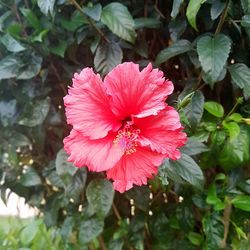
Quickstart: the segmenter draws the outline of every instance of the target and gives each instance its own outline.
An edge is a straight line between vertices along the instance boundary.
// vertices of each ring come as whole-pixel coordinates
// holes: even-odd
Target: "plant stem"
[[[228,2],[227,0],[226,5],[223,11],[219,21],[218,25],[214,34],[214,35],[218,35],[216,34],[220,33],[221,30],[224,23],[225,19],[226,18],[229,6],[229,0]]]
[[[101,234],[100,236],[99,234],[98,239],[100,245],[100,249],[103,250],[107,250],[105,243]]]
[[[118,210],[115,205],[113,201],[112,206],[113,210],[119,222],[120,221],[121,221],[122,218],[121,217]]]
[[[220,244],[221,248],[225,248],[226,247],[226,243],[229,230],[230,220],[231,212],[232,208],[232,204],[231,204],[230,200],[227,200],[227,204],[224,210],[223,218],[224,230],[224,235],[223,239]]]
[[[234,112],[240,103],[242,103],[242,98],[238,98],[236,101],[236,102],[233,107],[230,111],[226,116],[224,119],[224,120],[228,117],[233,113],[234,113]]]
[[[71,2],[76,8],[77,9],[81,12],[84,17],[86,17],[87,20],[90,25],[91,26],[92,26],[95,31],[107,42],[109,42],[105,35],[104,34],[95,24],[83,11],[81,7],[77,2],[76,0],[70,0]]]

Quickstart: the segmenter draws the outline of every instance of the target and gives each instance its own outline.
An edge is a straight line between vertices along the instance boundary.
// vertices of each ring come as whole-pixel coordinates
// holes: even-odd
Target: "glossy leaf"
[[[244,15],[242,18],[241,22],[241,26],[245,27],[246,28],[250,28],[250,15]]]
[[[85,185],[87,177],[87,169],[85,168],[81,169],[78,169],[76,173],[74,175],[70,183],[65,189],[65,194],[69,197],[74,199],[78,199],[79,196],[84,190]]]
[[[200,91],[196,91],[192,97],[192,98],[189,104],[184,108],[184,112],[191,126],[191,127],[195,128],[197,126],[201,119],[203,114],[204,96],[202,92]]]
[[[197,50],[199,58],[199,60],[202,66],[203,71],[206,73],[208,78],[210,79],[211,83],[213,83],[217,80],[221,73],[226,63],[227,58],[228,58],[231,46],[231,41],[226,35],[220,34],[213,37],[206,35],[200,38],[197,43]]]
[[[20,10],[22,14],[25,18],[31,27],[32,26],[35,30],[39,30],[41,29],[41,25],[40,22],[37,17],[35,13],[30,9],[24,8],[20,8]]]
[[[0,101],[0,120],[4,127],[5,127],[12,124],[13,123],[13,119],[17,111],[17,109],[16,104],[17,104],[16,100],[11,100],[8,102]]]
[[[206,0],[190,0],[188,4],[188,6],[186,11],[186,15],[189,22],[192,27],[196,30],[198,30],[196,24],[196,17],[199,10],[201,6],[205,1],[206,3]]]
[[[181,149],[182,153],[186,154],[191,156],[194,155],[200,154],[209,150],[209,149],[206,145],[194,138],[190,137],[187,142],[185,146],[182,148]]]
[[[224,167],[227,170],[232,168],[241,166],[242,164],[248,160],[249,160],[249,138],[246,131],[242,128],[241,131],[238,136],[238,137],[233,140],[227,140],[224,145],[222,150],[219,156],[219,162],[223,168]]]
[[[222,12],[225,6],[225,2],[219,1],[221,0],[217,0],[212,3],[210,14],[213,21],[214,20],[218,18]]]
[[[223,125],[226,129],[228,132],[229,136],[231,140],[236,139],[240,132],[240,126],[235,122],[224,122]]]
[[[60,175],[69,174],[73,176],[76,173],[77,169],[72,163],[67,161],[68,157],[69,157],[68,155],[63,148],[59,150],[56,156],[56,162],[55,162],[57,174]]]
[[[106,74],[109,72],[116,66],[120,63],[121,63],[123,57],[123,53],[120,47],[117,43],[113,42],[108,43],[104,42],[105,43],[101,43],[97,48],[94,59],[94,64],[97,71],[103,73],[101,74]]]
[[[127,7],[120,3],[116,2],[112,2],[107,5],[103,8],[101,19],[102,23],[103,23],[115,34],[123,39],[132,43],[136,42],[135,41],[136,35],[134,27],[134,21],[130,13],[127,8]]]
[[[220,245],[223,238],[223,225],[220,218],[218,213],[216,212],[215,212],[211,214],[208,214],[203,218],[202,223],[204,232],[206,236],[206,245],[208,248],[208,246],[214,249],[218,249]]]
[[[198,188],[202,188],[204,177],[202,172],[200,168],[197,164],[190,156],[183,154],[182,153],[182,157],[177,161],[166,160],[164,163],[167,174],[168,174],[170,170],[172,172],[179,177],[177,180],[173,179],[173,180],[178,182],[179,179],[183,180]],[[169,177],[173,176],[174,177],[171,173]]]
[[[173,18],[176,18],[177,14],[178,16],[179,10],[183,2],[183,0],[174,0],[173,3],[171,14],[172,19]]]
[[[187,52],[191,50],[192,48],[191,43],[187,40],[183,40],[185,39],[177,41],[165,49],[159,52],[158,56],[157,54],[156,62],[155,60],[156,65],[159,65],[165,62],[171,58],[176,56]]]
[[[39,56],[34,54],[32,54],[24,63],[23,67],[20,67],[19,70],[18,74],[17,79],[23,80],[32,78],[38,74],[41,68],[42,60],[43,59]]]
[[[250,68],[246,65],[242,63],[238,63],[228,67],[232,80],[233,84],[237,86],[242,89],[243,89],[244,95],[248,97],[250,96],[250,84],[249,86],[250,78]]]
[[[113,201],[114,195],[114,191],[112,185],[109,181],[102,179],[97,179],[92,181],[91,181],[87,188],[86,193],[87,199],[90,204],[95,212],[101,217],[105,217],[108,213],[111,207]]]
[[[30,127],[34,127],[38,125],[42,124],[46,117],[49,111],[50,107],[50,99],[48,98],[42,100],[38,100],[31,104],[28,104],[26,109],[24,111],[18,122],[18,124]]]
[[[29,187],[33,186],[40,185],[42,184],[40,176],[39,176],[35,170],[31,167],[30,167],[25,170],[25,174],[24,172],[21,177],[20,182],[23,186]]]
[[[188,235],[188,239],[189,239],[191,243],[197,246],[200,246],[202,242],[203,239],[202,238],[201,234],[199,234],[195,232],[190,232]]]
[[[93,219],[84,220],[81,222],[79,230],[79,240],[81,244],[85,244],[93,240],[94,239],[103,231],[104,223],[103,221],[96,218],[91,218]]]
[[[63,41],[60,41],[57,45],[53,46],[50,47],[50,51],[54,54],[59,56],[63,58],[67,47],[67,43],[66,42],[62,40]]]
[[[209,102],[205,102],[204,107],[204,109],[214,116],[220,118],[222,118],[224,115],[224,109],[222,105],[216,102],[212,101],[207,101]]]
[[[250,4],[249,0],[241,0],[240,3],[241,1],[241,5],[243,9],[245,14],[250,14]]]
[[[40,9],[43,14],[48,15],[49,13],[52,14],[53,12],[55,1],[56,0],[38,0],[37,3]]]
[[[99,4],[97,4],[92,7],[85,7],[83,8],[83,12],[88,16],[92,18],[93,20],[98,21],[100,20],[102,12],[102,8],[101,4],[97,3]]]
[[[0,80],[5,79],[16,77],[18,74],[18,69],[17,65],[20,65],[21,62],[13,55],[11,55],[4,58],[0,61]]]
[[[239,195],[237,196],[232,200],[232,204],[237,208],[245,211],[250,212],[250,196],[248,195]]]
[[[7,50],[11,52],[19,52],[25,50],[26,48],[22,45],[15,39],[10,35],[9,34],[5,34],[1,39],[2,44],[6,47]]]

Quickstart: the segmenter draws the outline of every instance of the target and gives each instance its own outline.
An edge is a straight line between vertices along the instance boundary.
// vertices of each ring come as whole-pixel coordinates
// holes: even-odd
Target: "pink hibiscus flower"
[[[165,103],[167,96],[171,94],[173,90],[173,85],[171,81],[167,80],[163,77],[163,72],[157,69],[153,69],[151,64],[141,71],[139,69],[139,65],[130,62],[121,64],[114,68],[102,81],[99,74],[95,74],[91,68],[85,68],[79,74],[75,73],[73,80],[73,86],[69,87],[68,95],[64,97],[64,101],[66,108],[66,112],[67,122],[73,126],[72,130],[69,136],[64,139],[64,147],[67,153],[70,155],[68,160],[78,167],[87,166],[89,170],[97,172],[106,171],[107,178],[113,180],[114,189],[123,192],[132,188],[134,184],[139,185],[146,184],[148,179],[157,174],[158,167],[162,162],[164,158],[170,158],[175,160],[181,157],[178,148],[184,145],[186,141],[186,136],[180,123],[179,116],[176,111]]]

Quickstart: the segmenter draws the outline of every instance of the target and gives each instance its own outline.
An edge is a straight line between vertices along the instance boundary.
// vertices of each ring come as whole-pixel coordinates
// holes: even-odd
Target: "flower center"
[[[133,153],[136,152],[137,142],[137,141],[140,131],[139,129],[135,129],[130,125],[125,125],[122,130],[119,130],[117,135],[113,142],[115,144],[119,145],[124,152],[128,155]]]

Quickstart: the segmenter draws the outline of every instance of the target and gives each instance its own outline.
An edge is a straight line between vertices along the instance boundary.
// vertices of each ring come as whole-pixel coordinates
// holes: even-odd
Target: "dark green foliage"
[[[52,249],[113,249],[153,249],[158,250],[177,249],[229,249],[240,250],[249,249],[250,174],[249,170],[250,158],[250,57],[249,50],[250,28],[250,0],[164,0],[104,1],[6,0],[0,2],[0,190],[2,200],[6,202],[6,188],[25,198],[27,203],[39,209],[41,219],[6,232],[0,231],[0,249]],[[149,62],[161,68],[175,86],[175,93],[168,99],[168,103],[178,109],[184,127],[189,139],[186,146],[181,149],[182,157],[177,162],[166,159],[159,169],[159,173],[147,186],[137,187],[124,194],[115,193],[111,184],[101,173],[90,173],[84,168],[78,169],[68,162],[62,141],[69,132],[65,119],[63,101],[73,74],[88,66],[94,67],[95,71],[104,75],[122,61],[133,61],[144,67]]]

